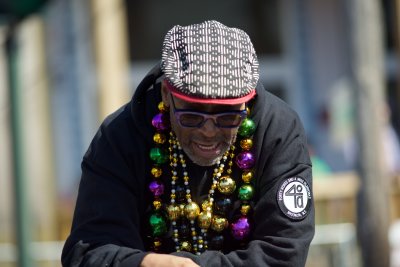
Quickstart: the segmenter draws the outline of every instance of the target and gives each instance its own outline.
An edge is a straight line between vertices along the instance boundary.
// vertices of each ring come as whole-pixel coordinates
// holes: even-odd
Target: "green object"
[[[165,218],[159,214],[156,213],[151,215],[149,221],[152,228],[153,236],[156,237],[163,235],[167,231],[167,227]]]
[[[150,157],[155,163],[160,164],[166,163],[168,159],[168,154],[166,150],[158,147],[154,147],[156,148],[152,148],[150,152]]]
[[[38,11],[47,1],[48,0],[4,0],[0,5],[0,13],[21,18],[25,17],[33,13]]]
[[[318,178],[328,175],[332,173],[332,171],[330,167],[326,162],[319,158],[315,156],[311,156],[312,167],[313,177]]]
[[[242,137],[245,138],[249,137],[254,133],[256,128],[255,124],[253,120],[249,118],[245,118],[247,119],[244,119],[238,130],[238,134]]]
[[[29,214],[29,205],[26,182],[27,178],[23,153],[23,147],[24,147],[22,135],[22,116],[21,89],[18,85],[18,77],[17,73],[18,69],[18,52],[14,36],[11,32],[6,42],[7,62],[8,69],[10,105],[11,109],[10,114],[12,138],[13,164],[13,173],[15,208],[15,229],[16,243],[18,254],[17,259],[18,263],[17,266],[24,267],[34,266],[33,265],[30,248],[31,238],[30,226],[31,220]]]
[[[248,184],[244,184],[246,185],[242,185],[239,189],[238,194],[239,199],[243,201],[245,200],[249,200],[253,197],[254,191],[252,186]]]

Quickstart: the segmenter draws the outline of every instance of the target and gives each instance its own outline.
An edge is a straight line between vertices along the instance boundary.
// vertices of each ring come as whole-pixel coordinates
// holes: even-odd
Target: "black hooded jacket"
[[[157,105],[161,101],[160,84],[161,69],[157,66],[142,80],[131,101],[105,119],[91,143],[82,161],[82,174],[71,233],[66,241],[62,255],[62,263],[64,267],[100,266],[131,267],[139,266],[143,258],[147,253],[146,233],[148,229],[148,210],[151,205],[151,195],[148,190],[149,172],[152,166],[149,156],[150,149],[154,146],[153,141],[154,129],[151,124],[152,117],[158,113]],[[296,113],[285,103],[265,90],[259,83],[256,96],[253,102],[251,117],[257,126],[253,139],[254,146],[253,151],[256,157],[254,186],[256,190],[252,214],[253,226],[250,240],[246,247],[239,248],[229,241],[223,251],[209,250],[198,256],[185,252],[167,252],[175,255],[188,257],[202,266],[305,266],[309,246],[314,234],[314,209],[312,197],[312,181],[311,164],[306,146],[306,137],[301,123]],[[192,163],[187,166],[191,176],[193,197],[198,200],[206,195],[209,189],[211,168],[197,166]],[[308,203],[298,212],[290,208],[289,201],[298,199],[294,193],[295,185],[299,189],[306,189],[299,204]]]

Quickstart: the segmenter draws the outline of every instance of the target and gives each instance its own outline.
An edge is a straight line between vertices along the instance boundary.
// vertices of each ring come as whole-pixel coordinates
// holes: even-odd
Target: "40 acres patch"
[[[303,179],[299,177],[292,177],[287,179],[282,182],[277,193],[277,200],[280,208],[283,213],[288,217],[295,220],[300,220],[304,218],[308,215],[311,205],[311,197],[312,199],[310,188],[307,182]]]

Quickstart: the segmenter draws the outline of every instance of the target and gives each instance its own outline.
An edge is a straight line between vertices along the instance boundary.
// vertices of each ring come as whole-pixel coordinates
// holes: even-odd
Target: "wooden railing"
[[[345,173],[337,173],[330,175],[314,178],[313,182],[313,186],[316,214],[316,224],[325,224],[349,222],[355,223],[357,218],[357,194],[360,184],[360,180],[358,176],[355,172],[347,172]],[[397,176],[391,181],[389,190],[390,194],[389,199],[391,221],[398,219],[400,219],[400,176]]]

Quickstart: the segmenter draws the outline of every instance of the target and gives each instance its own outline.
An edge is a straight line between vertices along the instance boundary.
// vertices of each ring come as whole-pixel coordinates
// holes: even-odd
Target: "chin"
[[[197,165],[204,167],[209,167],[214,165],[218,163],[218,161],[220,161],[224,153],[223,153],[215,158],[208,159],[204,158],[200,158],[193,153],[192,151],[188,150],[184,147],[182,147],[184,152],[191,161]]]
[[[209,167],[214,165],[218,163],[217,162],[222,158],[220,157],[219,157],[215,159],[211,160],[199,159],[195,157],[196,158],[189,157],[192,161],[194,163],[200,166],[205,167]]]

